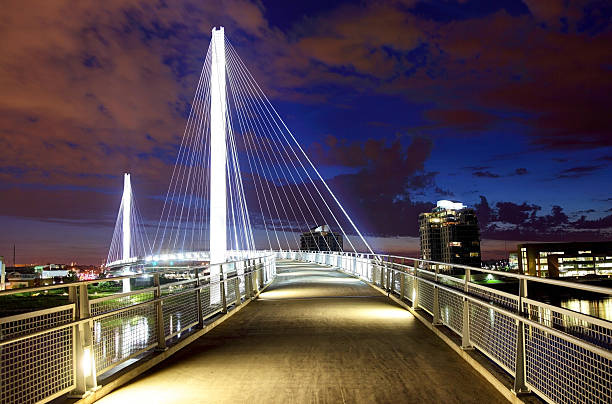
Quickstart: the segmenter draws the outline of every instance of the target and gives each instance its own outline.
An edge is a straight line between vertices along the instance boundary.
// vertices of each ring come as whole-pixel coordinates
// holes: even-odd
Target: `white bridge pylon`
[[[134,199],[131,182],[131,177],[129,173],[125,173],[123,177],[124,181],[122,197],[110,247],[106,262],[107,267],[116,269],[121,268],[124,274],[130,274],[132,265],[141,257],[147,256],[151,254],[152,249],[146,233],[143,228],[143,223]],[[130,291],[130,283],[129,279],[123,279],[123,291],[126,292]]]
[[[210,269],[211,281],[216,283],[220,280],[221,272],[221,264],[226,261],[227,237],[227,202],[226,179],[227,152],[226,148],[227,108],[225,72],[225,45],[224,26],[217,29],[213,28],[211,42],[212,53],[210,83],[210,125],[211,129],[210,142],[210,242]],[[221,299],[218,284],[215,289],[211,289],[211,302],[216,303]]]
[[[130,174],[126,173],[124,175],[124,185],[122,199],[122,260],[129,260],[131,257],[131,215],[132,195]],[[130,284],[130,279],[123,279],[123,293],[131,291]]]

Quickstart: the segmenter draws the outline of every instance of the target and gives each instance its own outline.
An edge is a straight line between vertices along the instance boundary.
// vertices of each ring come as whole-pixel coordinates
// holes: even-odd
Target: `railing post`
[[[223,271],[223,267],[221,264],[221,268],[220,287],[221,295],[222,313],[228,313],[227,306],[226,287],[228,287],[227,282],[227,281],[224,276]],[[212,290],[212,288],[209,289]]]
[[[202,311],[201,292],[200,285],[199,268],[195,268],[196,288],[196,300],[197,308],[198,328],[203,328],[204,324],[203,314]]]
[[[392,289],[392,285],[390,285],[391,275],[392,269],[390,268],[388,268],[386,272],[386,289],[387,291],[391,291]]]
[[[434,285],[433,296],[433,325],[442,325],[440,318],[439,294],[439,287],[436,285]]]
[[[237,308],[241,303],[241,297],[239,287],[239,278],[237,275],[234,279],[235,297],[235,304]]]
[[[248,300],[252,298],[252,283],[251,274],[249,270],[248,272],[248,264],[249,260],[247,260],[247,268],[243,271],[244,275],[245,291],[245,300]]]
[[[253,260],[251,268],[251,273],[253,274],[252,279],[252,286],[255,293],[256,295],[259,291],[259,282],[258,280],[259,276],[259,272],[257,271],[257,267],[254,261],[255,260]]]
[[[412,304],[412,308],[417,311],[419,304],[419,293],[418,272],[418,260],[415,259],[414,264],[414,282],[413,289]]]
[[[165,329],[164,325],[163,310],[163,301],[158,299],[161,299],[161,288],[159,272],[154,272],[154,286],[156,287],[154,295],[155,299],[156,319],[157,326],[156,331],[158,343],[157,350],[166,350]]]
[[[97,386],[97,380],[91,321],[79,324],[75,329],[73,346],[75,354],[76,364],[76,383],[75,396],[82,396],[89,390],[94,390]],[[69,299],[75,303],[75,319],[84,319],[90,317],[90,309],[87,288],[87,284],[81,284],[69,288]]]
[[[250,292],[250,298],[253,299],[255,295],[254,278],[254,273],[251,271],[249,271],[248,288]]]
[[[470,339],[470,308],[469,301],[465,296],[463,299],[463,311],[462,334],[462,343],[461,348],[465,350],[473,349]],[[469,283],[471,280],[471,271],[468,267],[466,270],[465,268],[464,293],[467,295],[469,292]]]
[[[436,265],[435,269],[434,278],[435,283],[433,293],[433,312],[434,310],[433,319],[433,325],[441,325],[442,323],[440,319],[440,315],[439,296],[438,279],[439,269]]]
[[[515,356],[515,375],[514,386],[512,391],[517,395],[530,393],[530,389],[526,386],[526,372],[525,349],[525,331],[524,322],[521,320],[516,320],[517,330],[517,340]],[[519,278],[519,289],[518,312],[520,314],[524,314],[523,303],[523,298],[527,297],[527,278]]]
[[[265,264],[266,263],[262,263],[262,258],[260,257],[258,258],[259,264],[260,266],[261,264],[262,272],[263,283],[266,284],[269,277],[267,271],[268,270]]]
[[[407,276],[403,271],[400,275],[400,300],[403,300],[405,296],[405,292],[406,284],[405,286],[406,276]]]

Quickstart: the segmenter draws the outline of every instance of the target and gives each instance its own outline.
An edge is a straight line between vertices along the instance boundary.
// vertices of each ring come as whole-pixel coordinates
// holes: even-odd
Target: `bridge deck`
[[[279,261],[278,277],[258,299],[219,326],[160,365],[131,383],[103,398],[101,403],[232,402],[266,402],[481,402],[492,403],[505,401],[502,396],[454,352],[408,312],[360,281],[341,273],[313,264]]]

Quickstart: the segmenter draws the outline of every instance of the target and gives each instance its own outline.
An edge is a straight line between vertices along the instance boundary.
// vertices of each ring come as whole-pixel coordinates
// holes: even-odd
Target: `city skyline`
[[[418,213],[429,211],[440,198],[461,201],[476,209],[481,224],[483,258],[500,256],[507,241],[509,251],[523,241],[609,240],[612,227],[612,196],[609,191],[612,155],[610,76],[611,37],[609,9],[595,1],[554,8],[516,1],[489,3],[469,1],[456,3],[398,2],[327,5],[323,1],[282,10],[273,3],[227,2],[221,9],[184,3],[143,7],[138,4],[82,2],[70,12],[76,17],[61,25],[67,5],[57,2],[26,13],[15,3],[9,5],[1,48],[7,56],[0,64],[4,91],[0,96],[0,146],[4,152],[0,165],[2,228],[0,253],[10,260],[13,243],[17,244],[18,262],[71,261],[99,263],[106,255],[119,202],[123,172],[133,173],[135,193],[146,221],[156,224],[212,25],[226,25],[232,41],[288,123],[378,251],[418,251]]]

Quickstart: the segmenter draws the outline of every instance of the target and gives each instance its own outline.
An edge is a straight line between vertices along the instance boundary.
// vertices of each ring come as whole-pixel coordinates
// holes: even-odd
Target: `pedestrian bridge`
[[[488,382],[412,314],[361,280],[326,266],[295,261],[283,260],[278,262],[276,278],[257,298],[241,311],[146,374],[101,399],[100,403],[158,402],[168,403],[209,402],[213,403],[330,402],[473,402],[476,397],[484,402],[494,403],[507,401]]]
[[[252,258],[221,264],[221,279],[213,280],[208,266],[166,268],[101,280],[0,291],[2,314],[0,318],[0,390],[2,403],[67,402],[127,402],[141,398],[153,402],[313,402],[360,401],[489,402],[531,400],[561,403],[611,403],[612,326],[610,322],[528,298],[528,284],[546,283],[610,296],[612,289],[509,273],[501,275],[516,280],[517,293],[504,292],[481,284],[476,279],[499,272],[454,264],[454,273],[443,273],[448,264],[394,256],[350,253],[269,251]],[[126,278],[132,287],[128,293],[121,288]]]

